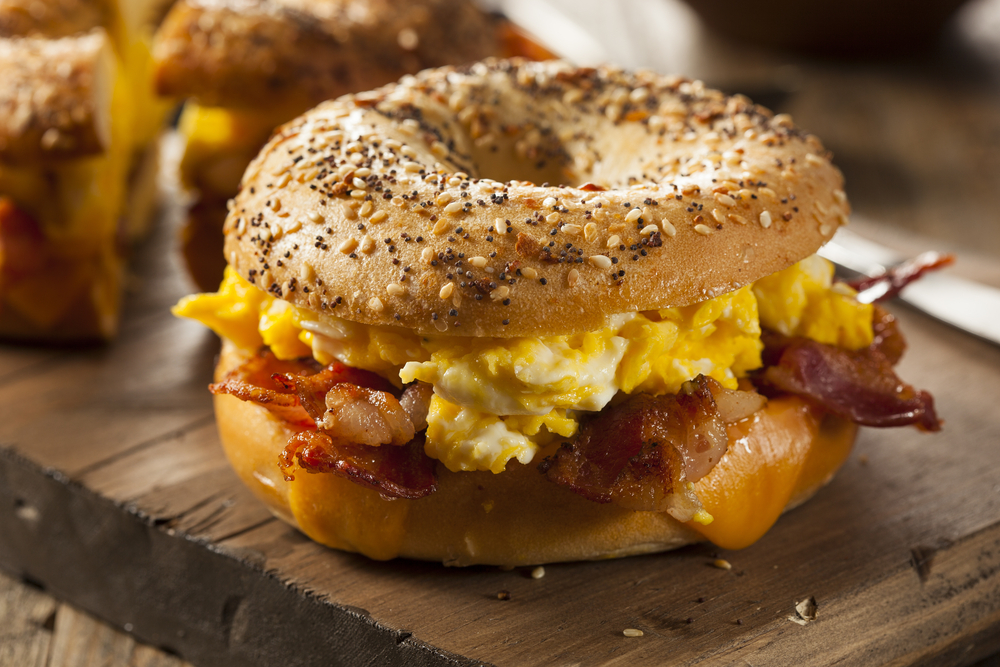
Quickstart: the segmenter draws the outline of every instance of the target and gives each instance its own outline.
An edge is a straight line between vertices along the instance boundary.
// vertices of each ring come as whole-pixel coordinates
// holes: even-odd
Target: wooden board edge
[[[390,666],[462,667],[481,664],[422,642],[403,630],[386,627],[363,610],[341,606],[287,584],[263,568],[263,557],[232,553],[157,526],[157,517],[148,517],[90,491],[58,471],[41,467],[9,448],[0,446],[0,567],[119,628],[125,628],[139,640],[181,656],[196,664],[225,666],[285,664],[374,664]]]

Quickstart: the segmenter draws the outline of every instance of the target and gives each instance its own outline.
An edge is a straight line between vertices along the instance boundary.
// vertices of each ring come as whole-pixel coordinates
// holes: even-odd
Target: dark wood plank
[[[16,665],[22,667],[46,667],[52,639],[52,627],[58,606],[58,602],[40,591],[18,582],[0,573],[0,665]]]

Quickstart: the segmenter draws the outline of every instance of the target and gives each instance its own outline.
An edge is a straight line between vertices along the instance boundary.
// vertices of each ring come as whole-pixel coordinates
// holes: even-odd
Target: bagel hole
[[[570,186],[579,184],[571,168],[572,162],[562,143],[550,130],[532,128],[495,140],[487,145],[474,145],[472,157],[477,177],[501,182],[520,181],[529,181],[535,184],[565,185]]]

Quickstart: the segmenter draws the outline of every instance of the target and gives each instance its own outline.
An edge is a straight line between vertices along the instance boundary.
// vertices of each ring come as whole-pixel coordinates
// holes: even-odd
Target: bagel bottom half
[[[830,416],[792,396],[774,399],[751,417],[729,427],[730,446],[722,461],[694,488],[713,520],[709,525],[682,524],[665,513],[629,511],[615,505],[592,502],[546,479],[533,464],[525,466],[511,460],[504,472],[451,472],[438,464],[438,491],[420,500],[386,500],[374,491],[332,474],[311,474],[298,469],[292,482],[284,481],[277,458],[294,429],[265,409],[229,395],[214,396],[218,428],[226,454],[239,477],[278,516],[321,544],[381,560],[402,557],[461,565],[484,564],[514,566],[563,561],[599,559],[664,551],[707,539],[724,548],[742,548],[756,541],[784,511],[801,503],[827,482],[849,454],[858,428],[853,424]],[[217,380],[247,358],[246,353],[225,340],[216,373]]]

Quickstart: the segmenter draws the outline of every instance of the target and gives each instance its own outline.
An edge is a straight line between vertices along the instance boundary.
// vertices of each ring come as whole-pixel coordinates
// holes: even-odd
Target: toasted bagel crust
[[[172,8],[158,34],[154,54],[157,63],[156,82],[160,94],[170,96],[195,96],[205,105],[259,107],[265,100],[270,106],[300,110],[345,93],[379,86],[424,68],[473,61],[498,52],[498,21],[468,0],[341,0],[320,3],[309,0],[181,0]]]
[[[457,565],[487,564],[516,566],[562,561],[599,559],[665,551],[705,539],[695,528],[677,521],[666,513],[629,511],[612,504],[597,504],[547,480],[533,465],[509,464],[505,472],[452,472],[438,465],[438,491],[420,500],[384,500],[375,492],[336,475],[296,472],[294,482],[285,482],[276,462],[293,429],[263,408],[229,395],[214,396],[219,433],[228,458],[242,481],[279,517],[325,545],[379,559],[405,557]],[[847,456],[856,432],[855,425],[838,420],[821,422],[821,414],[793,397],[775,400],[748,421],[730,428],[730,441],[741,441],[695,489],[709,508],[724,501],[733,513],[733,517],[718,516],[716,526],[725,532],[702,529],[708,537],[726,547],[741,548],[760,536],[735,534],[724,526],[757,522],[770,506],[773,521],[781,510],[801,504],[826,483]],[[246,359],[247,353],[225,340],[216,373],[217,379]],[[767,474],[768,466],[795,471],[785,490],[775,493]],[[765,518],[759,533],[771,525]]]
[[[741,97],[727,97],[694,81],[611,69],[575,69],[565,63],[492,60],[466,68],[425,71],[398,84],[328,102],[280,128],[247,171],[225,225],[227,259],[248,281],[301,307],[367,324],[400,325],[421,333],[484,336],[549,335],[600,328],[611,314],[695,303],[738,288],[806,257],[830,238],[849,213],[840,176],[817,139]]]

